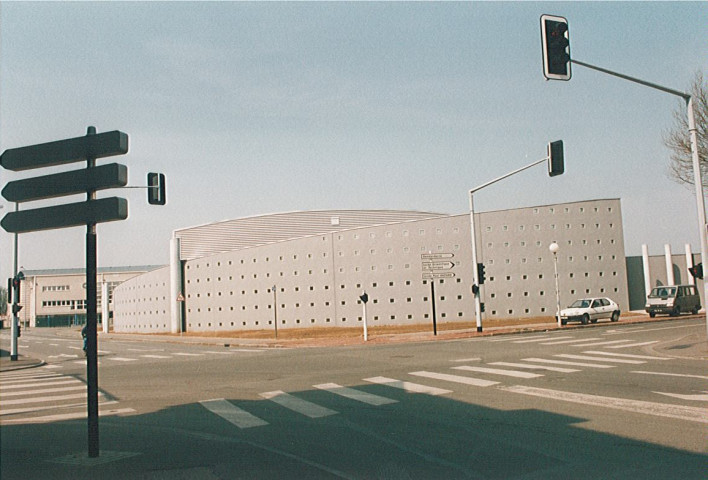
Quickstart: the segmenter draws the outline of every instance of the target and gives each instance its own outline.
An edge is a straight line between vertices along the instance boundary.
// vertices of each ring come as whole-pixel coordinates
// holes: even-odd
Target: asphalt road
[[[230,479],[234,478],[481,479],[607,479],[705,479],[708,466],[708,375],[704,359],[686,354],[696,337],[705,339],[705,322],[700,319],[676,319],[664,322],[628,325],[603,323],[579,329],[432,342],[293,349],[242,348],[156,341],[101,340],[99,344],[99,385],[101,390],[100,457],[91,460],[86,456],[85,369],[78,332],[39,329],[22,333],[20,354],[45,360],[44,367],[0,373],[1,475],[3,479],[58,478]]]

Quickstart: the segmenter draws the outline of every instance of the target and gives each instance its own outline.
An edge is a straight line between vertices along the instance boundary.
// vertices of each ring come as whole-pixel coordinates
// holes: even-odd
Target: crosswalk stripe
[[[109,357],[108,360],[110,360],[122,362],[129,362],[136,361],[138,360],[134,358],[116,357]]]
[[[85,408],[87,405],[86,401],[82,403],[78,403],[58,405],[49,405],[33,407],[28,407],[12,409],[3,409],[0,413],[1,416],[35,412],[46,410],[57,410],[64,409],[81,407]],[[106,401],[100,401],[99,405],[101,406],[110,404],[114,404],[119,403],[114,400]]]
[[[570,336],[561,336],[555,337],[555,338],[551,336],[545,336],[541,337],[536,337],[531,339],[519,340],[512,342],[518,344],[533,343],[547,341],[551,338],[553,338],[557,340],[566,339],[570,339],[574,337]]]
[[[69,378],[65,377],[54,381],[50,381],[46,382],[36,383],[36,379],[32,379],[33,383],[27,383],[4,385],[0,386],[0,392],[4,392],[8,390],[22,388],[27,388],[41,386],[49,386],[62,385],[72,383],[81,382],[80,380],[73,378]]]
[[[505,391],[582,404],[610,408],[638,413],[679,419],[687,421],[702,423],[708,423],[708,409],[696,407],[691,407],[672,404],[667,404],[586,394],[561,391],[524,386],[512,386],[508,387],[497,387]]]
[[[397,400],[392,399],[351,388],[342,386],[335,383],[327,383],[325,384],[314,385],[315,388],[327,391],[343,397],[351,399],[372,405],[377,406],[388,404],[397,403]]]
[[[268,425],[267,422],[236,406],[224,399],[215,399],[198,402],[205,408],[215,414],[223,418],[234,425],[242,429]]]
[[[657,341],[648,341],[646,342],[636,343],[620,345],[610,346],[606,348],[618,349],[621,348],[626,348],[644,346],[654,344],[659,342]]]
[[[523,361],[541,363],[545,363],[561,365],[575,366],[579,366],[592,368],[605,369],[614,368],[614,365],[590,364],[589,363],[573,362],[558,360],[551,359],[533,358],[526,358],[521,360]]]
[[[311,418],[319,418],[337,414],[338,412],[297,397],[280,390],[261,393],[259,395],[295,412],[300,413]]]
[[[590,338],[586,339],[576,339],[566,340],[547,342],[539,343],[542,345],[556,345],[567,344],[578,343],[593,340],[599,340],[599,338]]]
[[[643,364],[647,362],[640,360],[634,360],[614,358],[605,358],[583,355],[561,354],[555,355],[555,357],[572,359],[577,360],[586,360],[608,362],[614,363],[637,364]]]
[[[519,378],[535,378],[542,377],[542,374],[538,374],[527,372],[522,371],[508,370],[492,368],[483,367],[465,366],[460,366],[456,367],[452,367],[455,369],[484,373],[488,373]]]
[[[623,340],[601,341],[599,342],[585,343],[573,345],[571,346],[578,347],[586,347],[590,346],[609,345],[614,344],[625,343],[629,342],[632,340],[628,340]]]
[[[464,376],[454,375],[434,372],[422,371],[410,372],[411,375],[420,376],[433,379],[446,381],[481,387],[486,387],[498,384],[499,382]],[[463,368],[461,367],[453,367],[456,368]]]
[[[493,362],[489,365],[509,366],[510,367],[532,369],[536,369],[566,373],[571,373],[580,371],[581,370],[567,368],[547,366],[545,365],[539,365],[527,364],[508,362]]]
[[[440,395],[450,393],[453,391],[444,389],[422,385],[410,382],[403,381],[380,376],[365,379],[364,380],[369,382],[388,386],[404,390],[409,393],[420,393],[434,395]]]
[[[689,378],[695,378],[708,380],[708,376],[697,375],[687,374],[681,374],[662,372],[639,371],[632,371],[631,373],[645,374],[654,375],[667,376],[671,376]]]
[[[76,413],[59,414],[40,417],[29,417],[21,419],[14,419],[4,420],[2,424],[16,424],[14,423],[30,424],[49,423],[53,422],[87,418],[87,412],[74,412]],[[126,414],[135,412],[135,410],[130,408],[125,408],[121,409],[117,409],[105,411],[99,411],[99,415],[100,417]]]
[[[10,405],[24,404],[29,403],[34,403],[55,402],[80,398],[85,398],[87,393],[82,393],[80,394],[63,395],[57,396],[52,396],[29,398],[25,398],[17,400],[4,400],[0,401],[0,408]],[[101,392],[98,394],[101,395]]]
[[[589,354],[593,354],[611,356],[626,358],[644,359],[651,360],[657,360],[661,361],[666,360],[672,360],[668,357],[658,357],[642,355],[624,354],[616,353],[612,352],[594,351],[585,351],[581,353]]]
[[[82,383],[81,385],[58,387],[46,389],[26,390],[19,391],[9,392],[2,391],[2,398],[6,398],[12,396],[23,396],[43,394],[63,392],[69,391],[80,390],[86,390],[86,386]]]

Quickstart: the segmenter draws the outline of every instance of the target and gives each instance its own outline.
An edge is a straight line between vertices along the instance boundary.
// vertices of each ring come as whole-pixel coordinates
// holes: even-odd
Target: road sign
[[[430,279],[449,278],[453,278],[455,277],[455,273],[451,272],[423,272],[422,277],[424,279]]]
[[[441,262],[423,262],[422,265],[423,270],[447,270],[451,269],[455,266],[454,262],[450,261],[443,261]]]
[[[0,226],[9,233],[23,233],[44,230],[63,228],[121,220],[125,220],[128,215],[128,207],[126,198],[111,197],[103,199],[73,203],[8,213],[0,222]]]
[[[84,193],[88,190],[99,190],[126,186],[128,178],[126,165],[113,163],[88,169],[84,169],[43,176],[9,182],[2,190],[2,197],[11,202],[23,202],[75,194]]]
[[[421,259],[424,260],[435,260],[440,259],[453,258],[455,254],[451,253],[428,253],[426,254],[421,254]]]
[[[29,146],[21,147],[7,150],[0,155],[0,166],[13,171],[20,171],[43,167],[47,167],[72,163],[92,158],[100,158],[128,153],[128,135],[119,131],[112,131],[99,134],[90,135]]]

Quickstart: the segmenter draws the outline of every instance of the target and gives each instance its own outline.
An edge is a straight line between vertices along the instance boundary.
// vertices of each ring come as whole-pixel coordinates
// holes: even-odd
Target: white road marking
[[[521,340],[514,341],[513,343],[521,344],[547,341],[551,338],[553,338],[556,340],[566,339],[570,339],[574,337],[570,336],[561,336],[555,337],[555,338],[551,336],[543,336],[541,337],[536,337],[531,339]]]
[[[2,424],[14,424],[18,423],[25,424],[31,424],[46,423],[69,420],[76,419],[82,419],[87,418],[87,412],[77,412],[75,413],[61,414],[39,417],[30,417],[19,419],[3,420]],[[135,412],[135,410],[130,408],[126,408],[122,409],[116,409],[104,411],[99,411],[99,415],[100,417],[126,414]]]
[[[0,408],[10,405],[16,405],[20,404],[33,403],[54,402],[68,400],[82,398],[86,398],[86,393],[79,394],[75,394],[56,396],[50,396],[30,398],[25,398],[17,400],[0,401]],[[98,395],[103,395],[100,391]]]
[[[541,363],[546,363],[558,365],[579,366],[593,368],[605,369],[610,368],[615,368],[615,366],[613,365],[591,364],[579,362],[573,362],[557,360],[550,359],[534,358],[525,358],[521,360],[523,361]]]
[[[546,366],[547,365],[538,365],[517,363],[507,362],[493,362],[489,364],[492,365],[506,366],[518,368],[533,369],[552,371],[564,373],[571,373],[580,371],[581,370],[567,368]]]
[[[423,371],[416,372],[410,372],[411,375],[434,379],[475,386],[480,387],[486,387],[499,384],[499,382],[464,376],[433,372]],[[458,369],[463,367],[454,367]]]
[[[581,353],[588,354],[594,354],[601,355],[618,357],[627,358],[641,359],[654,360],[671,360],[671,358],[665,357],[660,357],[640,355],[626,354],[615,353],[611,352],[593,351],[585,351]]]
[[[177,352],[172,355],[185,356],[204,356],[204,354],[193,353],[189,353]]]
[[[646,342],[638,343],[626,344],[622,345],[608,346],[607,348],[617,349],[622,348],[626,348],[644,346],[654,344],[659,342],[657,341],[648,341]]]
[[[392,399],[377,395],[332,383],[314,385],[314,388],[323,390],[351,399],[372,405],[377,406],[388,404],[397,403],[397,400]]]
[[[167,359],[172,358],[171,356],[161,355],[145,354],[147,355],[139,355],[144,358],[161,359]]]
[[[521,394],[588,405],[615,409],[637,413],[664,417],[675,418],[691,422],[708,423],[708,409],[634,400],[553,390],[523,386],[502,387],[497,388],[506,391]]]
[[[404,390],[409,393],[420,393],[432,395],[440,395],[450,393],[453,391],[444,389],[422,385],[390,378],[380,376],[364,379],[364,380],[369,382],[388,386]]]
[[[46,389],[26,390],[11,392],[5,392],[3,388],[2,395],[3,399],[11,396],[34,395],[41,395],[51,393],[65,392],[70,391],[81,390],[86,391],[86,385],[79,381],[80,385],[68,386],[62,387],[58,387]]]
[[[458,362],[462,363],[467,362],[472,362],[481,361],[481,358],[479,357],[471,357],[473,358],[459,359],[452,360],[452,362]]]
[[[674,393],[656,392],[652,392],[658,394],[690,401],[704,401],[708,402],[708,393],[698,394],[678,394]]]
[[[486,373],[508,376],[519,378],[535,378],[543,376],[542,374],[538,374],[521,371],[508,370],[492,368],[483,367],[463,366],[453,367],[454,369]]]
[[[554,357],[573,359],[578,360],[583,360],[598,361],[614,363],[635,364],[643,364],[647,362],[640,360],[635,360],[612,358],[606,358],[583,355],[562,354],[558,354]]]
[[[280,405],[291,410],[311,418],[319,418],[337,414],[338,412],[297,397],[282,391],[276,391],[260,393],[259,395]]]
[[[634,373],[654,375],[673,376],[678,377],[693,378],[704,379],[708,380],[708,376],[697,375],[687,374],[683,374],[669,373],[661,372],[639,371],[633,371],[630,373]]]
[[[121,362],[128,362],[137,361],[137,359],[133,358],[115,357],[109,357],[108,360],[118,361]]]
[[[224,399],[215,399],[198,402],[208,410],[221,417],[238,427],[242,429],[268,425],[267,422],[237,407],[230,402]]]
[[[587,339],[579,339],[563,340],[559,341],[545,342],[541,343],[541,345],[553,345],[568,344],[577,343],[595,340],[601,340],[598,338],[589,338]]]
[[[607,345],[625,343],[632,341],[626,339],[624,340],[603,341],[597,342],[587,343],[572,345],[575,347],[583,347],[594,346]]]

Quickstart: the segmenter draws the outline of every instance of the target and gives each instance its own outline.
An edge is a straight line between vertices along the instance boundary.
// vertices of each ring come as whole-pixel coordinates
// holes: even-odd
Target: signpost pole
[[[435,294],[434,285],[435,281],[434,277],[430,279],[431,291],[432,313],[433,325],[433,329],[434,335],[437,335],[436,315]]]
[[[93,458],[99,457],[98,395],[97,341],[97,247],[96,224],[89,222],[86,226],[86,277],[87,343],[87,392],[88,420],[88,457]],[[88,189],[87,194],[87,202],[95,201],[96,196],[95,190]],[[95,157],[89,157],[86,162],[89,170],[95,167],[96,161]],[[95,127],[88,127],[87,136],[96,135]]]
[[[18,313],[13,309],[12,315],[11,332],[11,361],[18,361],[18,355]],[[18,275],[18,234],[14,233],[14,256],[13,279],[16,279]],[[20,298],[15,291],[12,299],[8,297],[8,303],[14,300],[13,304],[19,304]],[[19,211],[19,203],[15,203],[15,212]]]

